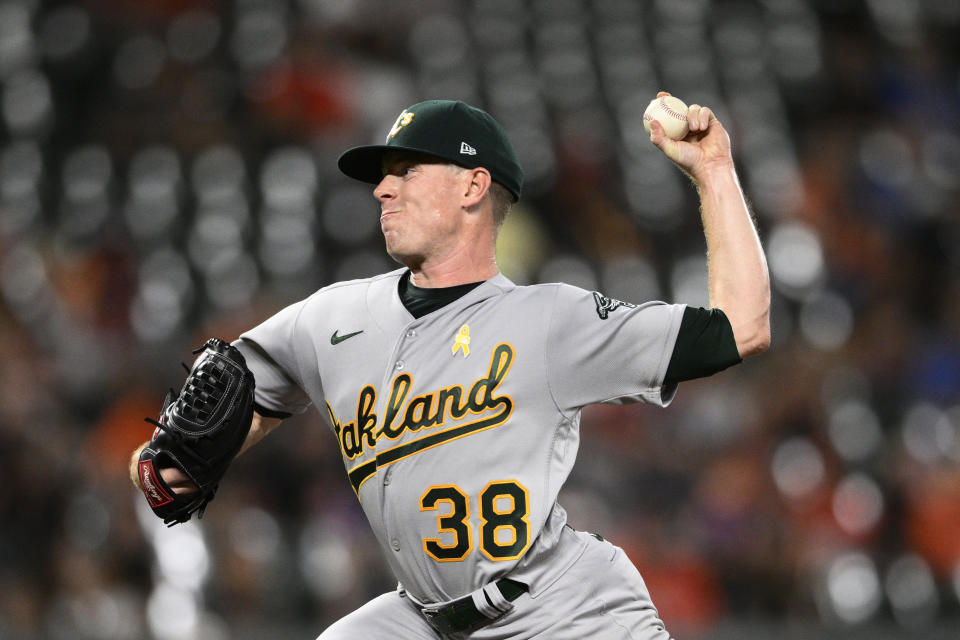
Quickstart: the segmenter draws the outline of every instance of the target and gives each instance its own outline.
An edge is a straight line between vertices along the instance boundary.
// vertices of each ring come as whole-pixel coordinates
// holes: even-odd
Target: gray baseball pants
[[[587,543],[585,551],[558,580],[534,597],[526,592],[509,605],[511,609],[489,624],[469,634],[441,635],[431,627],[414,602],[399,590],[381,595],[335,623],[320,635],[318,640],[458,640],[515,640],[536,638],[546,640],[671,640],[654,606],[642,577],[622,549],[584,532],[577,532]]]

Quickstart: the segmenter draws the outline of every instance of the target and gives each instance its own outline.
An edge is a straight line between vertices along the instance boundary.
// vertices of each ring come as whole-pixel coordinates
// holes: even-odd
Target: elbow
[[[770,343],[770,337],[769,333],[757,336],[752,340],[742,343],[738,342],[738,348],[741,358],[745,359],[750,356],[758,355],[768,350]]]
[[[741,357],[744,358],[762,353],[769,349],[771,342],[771,331],[769,319],[769,313],[765,313],[762,317],[751,323],[749,327],[745,327],[740,331],[736,331],[735,335],[738,351]]]

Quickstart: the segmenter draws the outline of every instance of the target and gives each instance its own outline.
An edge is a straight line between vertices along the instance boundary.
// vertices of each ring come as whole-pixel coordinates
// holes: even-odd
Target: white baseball
[[[653,119],[659,121],[667,137],[676,140],[684,139],[690,131],[687,118],[688,107],[683,101],[673,96],[664,96],[653,99],[645,111],[643,117],[643,125],[648,134],[650,133],[650,125]]]

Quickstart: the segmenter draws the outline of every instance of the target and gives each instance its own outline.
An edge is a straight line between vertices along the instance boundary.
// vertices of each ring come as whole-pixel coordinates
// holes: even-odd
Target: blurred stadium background
[[[313,638],[330,622],[393,585],[344,476],[335,446],[316,412],[296,418],[236,463],[204,521],[165,530],[127,482],[126,457],[151,431],[142,418],[157,412],[164,390],[183,381],[179,363],[211,334],[229,338],[326,283],[393,268],[382,249],[371,190],[338,175],[334,159],[347,146],[380,139],[402,107],[429,97],[455,97],[488,108],[507,126],[528,173],[527,192],[502,234],[500,265],[518,283],[563,280],[628,300],[663,299],[705,305],[705,260],[693,190],[645,139],[640,114],[658,88],[715,109],[732,134],[740,175],[756,212],[774,283],[773,346],[768,354],[708,380],[683,384],[672,408],[598,407],[585,412],[581,458],[562,499],[575,527],[599,532],[626,548],[646,578],[670,630],[680,638],[957,638],[960,625],[960,63],[960,4],[954,0],[507,0],[384,2],[369,0],[6,0],[0,3],[0,364],[0,639],[141,639]]]

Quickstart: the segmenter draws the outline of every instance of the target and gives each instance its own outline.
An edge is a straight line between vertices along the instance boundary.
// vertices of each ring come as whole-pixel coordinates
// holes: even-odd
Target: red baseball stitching
[[[681,120],[686,120],[686,116],[676,111],[669,107],[665,101],[665,97],[661,97],[659,100],[659,106],[670,115],[675,118]]]

